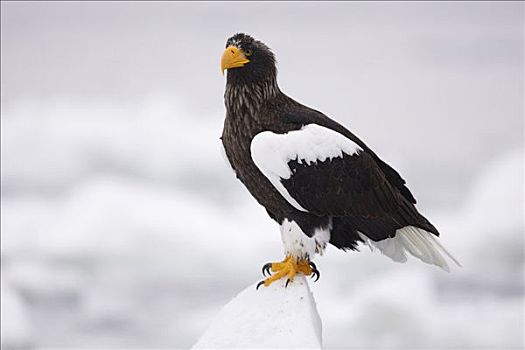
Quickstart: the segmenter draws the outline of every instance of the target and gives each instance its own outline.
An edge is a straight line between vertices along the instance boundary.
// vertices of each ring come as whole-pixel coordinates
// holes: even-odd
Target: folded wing
[[[438,245],[434,244],[433,237],[421,236],[421,232],[426,232],[430,236],[439,235],[435,227],[418,212],[409,198],[390,182],[371,152],[337,131],[317,124],[308,124],[299,129],[280,134],[269,131],[262,132],[254,137],[251,144],[251,155],[254,163],[280,194],[296,209],[319,216],[331,216],[336,221],[356,232],[348,233],[348,237],[354,237],[357,232],[363,241],[375,246],[396,261],[402,261],[406,251],[426,262],[448,269],[446,262],[438,251],[448,253]],[[345,233],[334,231],[339,237],[332,237],[334,245],[344,247]],[[407,227],[414,227],[415,231]]]

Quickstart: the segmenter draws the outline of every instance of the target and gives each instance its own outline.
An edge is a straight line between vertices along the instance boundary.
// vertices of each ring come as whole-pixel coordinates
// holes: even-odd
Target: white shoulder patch
[[[440,267],[446,271],[450,271],[448,264],[442,254],[443,253],[449,257],[457,266],[462,266],[441,244],[436,236],[431,233],[419,228],[412,226],[407,226],[397,230],[394,237],[375,242],[363,234],[359,232],[361,239],[373,250],[374,247],[378,249],[385,255],[397,262],[406,262],[407,258],[406,254],[407,252],[428,264],[432,264]]]
[[[291,177],[292,172],[288,165],[289,161],[296,160],[300,163],[310,164],[338,157],[343,157],[343,153],[350,155],[354,154],[362,148],[343,135],[333,130],[316,124],[308,124],[299,130],[295,130],[284,134],[279,134],[268,131],[261,132],[254,137],[251,143],[251,157],[258,168],[288,202],[297,209],[303,211],[307,212],[288,192],[281,182],[281,179],[287,179]]]

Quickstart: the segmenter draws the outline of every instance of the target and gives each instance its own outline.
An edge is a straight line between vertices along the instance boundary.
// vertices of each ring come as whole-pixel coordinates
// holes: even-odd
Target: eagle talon
[[[265,283],[264,279],[263,281],[261,281],[257,284],[256,289],[256,290],[260,289],[258,288]]]
[[[279,279],[286,277],[285,288],[287,288],[290,283],[294,281],[294,277],[299,273],[310,277],[316,281],[320,278],[320,274],[317,269],[316,265],[307,258],[298,258],[288,255],[283,261],[274,263],[267,263],[262,268],[262,272],[264,276],[268,275],[267,278],[257,284],[256,289],[257,289],[262,285],[268,286]]]
[[[265,275],[271,276],[271,272],[269,271],[271,271],[272,263],[267,263],[263,266],[262,271],[263,276],[267,276]]]
[[[318,281],[320,277],[320,273],[318,269],[317,268],[316,264],[310,261],[308,263],[311,270],[311,272],[310,276],[313,280],[315,278],[314,282],[316,282]]]
[[[312,280],[315,276],[315,278],[314,282],[317,282],[318,281],[320,277],[320,273],[317,269],[313,269],[311,276]]]

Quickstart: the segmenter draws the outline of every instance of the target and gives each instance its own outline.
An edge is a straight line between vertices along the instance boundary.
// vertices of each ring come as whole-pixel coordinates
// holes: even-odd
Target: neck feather
[[[266,80],[253,82],[247,82],[231,81],[228,79],[225,92],[225,103],[227,111],[233,116],[237,115],[243,117],[247,114],[253,116],[262,105],[266,101],[276,97],[280,92],[275,76]]]

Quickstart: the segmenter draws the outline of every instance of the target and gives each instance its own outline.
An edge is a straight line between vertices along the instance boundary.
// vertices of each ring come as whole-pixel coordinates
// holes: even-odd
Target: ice
[[[304,276],[299,276],[285,288],[284,280],[278,281],[267,287],[262,286],[256,291],[256,284],[250,285],[239,294],[223,308],[194,346],[193,349],[231,349],[264,348],[284,349],[288,348],[317,349],[322,349],[322,329],[321,320],[316,308],[315,300]]]

